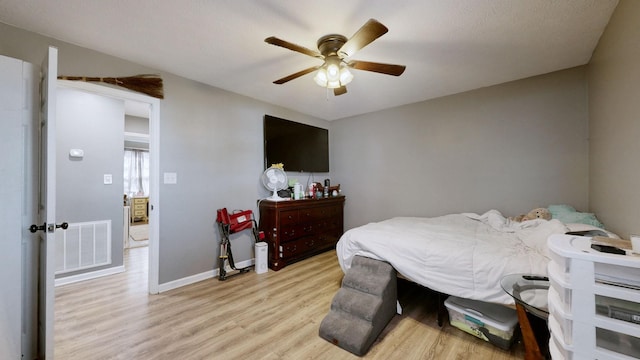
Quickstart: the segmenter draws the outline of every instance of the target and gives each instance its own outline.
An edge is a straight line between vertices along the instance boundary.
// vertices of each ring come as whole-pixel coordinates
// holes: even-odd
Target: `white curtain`
[[[149,196],[149,152],[144,150],[125,149],[124,154],[124,192],[128,197],[137,196]]]

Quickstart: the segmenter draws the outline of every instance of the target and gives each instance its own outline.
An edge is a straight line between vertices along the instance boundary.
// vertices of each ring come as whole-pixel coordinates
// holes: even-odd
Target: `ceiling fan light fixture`
[[[334,62],[329,62],[331,63],[326,64],[319,68],[314,77],[314,80],[319,86],[333,89],[341,87],[346,85],[353,80],[353,75],[348,69],[346,65],[342,64],[339,65]]]
[[[340,83],[343,87],[344,86],[348,84],[352,81],[354,76],[353,75],[348,69],[346,66],[342,66],[340,70]]]
[[[334,63],[331,63],[327,65],[326,69],[327,77],[329,81],[335,81],[339,80],[340,74],[340,69],[338,65]]]
[[[341,86],[339,80],[329,80],[326,87],[329,88],[333,89],[338,88]]]
[[[354,77],[349,68],[389,75],[398,76],[402,74],[406,68],[404,65],[386,64],[374,62],[353,60],[346,62],[345,58],[349,58],[357,52],[387,32],[388,28],[374,19],[370,19],[350,38],[337,34],[328,34],[318,39],[317,44],[318,51],[288,42],[272,36],[265,39],[268,44],[282,47],[305,55],[324,60],[323,65],[310,67],[274,81],[273,84],[282,84],[315,71],[314,81],[321,87],[334,89],[333,93],[337,96],[347,93],[346,86],[352,81]]]
[[[314,80],[319,86],[323,87],[327,87],[328,79],[326,71],[324,68],[320,68],[316,73],[315,77],[314,75]]]

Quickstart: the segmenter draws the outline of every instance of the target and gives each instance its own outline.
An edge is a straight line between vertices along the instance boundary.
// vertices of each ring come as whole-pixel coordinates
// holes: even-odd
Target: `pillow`
[[[591,225],[599,228],[604,229],[604,225],[599,221],[593,213],[585,213],[576,211],[574,208],[568,205],[550,205],[548,208],[551,214],[553,219],[557,219],[566,224],[569,223],[578,223]]]
[[[549,205],[548,209],[551,213],[553,218],[557,217],[559,215],[576,212],[575,208],[569,205]]]

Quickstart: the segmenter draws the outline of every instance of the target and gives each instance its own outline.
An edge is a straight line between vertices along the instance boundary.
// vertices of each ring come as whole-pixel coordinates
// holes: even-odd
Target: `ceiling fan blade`
[[[320,66],[315,66],[300,71],[282,78],[277,80],[272,83],[276,84],[283,84],[294,79],[312,72],[320,68]]]
[[[324,57],[318,52],[299,45],[297,45],[275,37],[267,37],[264,41],[268,43],[273,45],[278,46],[294,51],[310,56],[322,59]]]
[[[334,95],[337,96],[347,93],[347,89],[346,86],[340,86],[342,87],[334,88]]]
[[[348,63],[348,66],[355,69],[375,72],[389,75],[398,76],[402,74],[406,68],[406,66],[402,65],[388,64],[372,62],[353,60]]]
[[[388,28],[376,20],[374,19],[370,19],[339,49],[338,54],[342,57],[349,57],[354,55],[359,50],[363,48],[387,32]]]

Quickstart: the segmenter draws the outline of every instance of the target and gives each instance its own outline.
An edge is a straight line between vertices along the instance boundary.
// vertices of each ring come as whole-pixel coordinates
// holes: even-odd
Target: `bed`
[[[500,288],[500,280],[504,275],[517,273],[546,274],[548,260],[547,239],[550,235],[572,231],[600,231],[614,237],[614,235],[598,227],[586,224],[568,224],[556,219],[546,220],[540,219],[518,222],[505,218],[498,210],[490,210],[483,214],[468,213],[452,214],[431,218],[399,217],[358,227],[345,232],[336,246],[339,263],[345,273],[349,269],[354,256],[358,255],[388,262],[393,266],[402,277],[438,292],[459,297],[511,305],[514,300]]]

